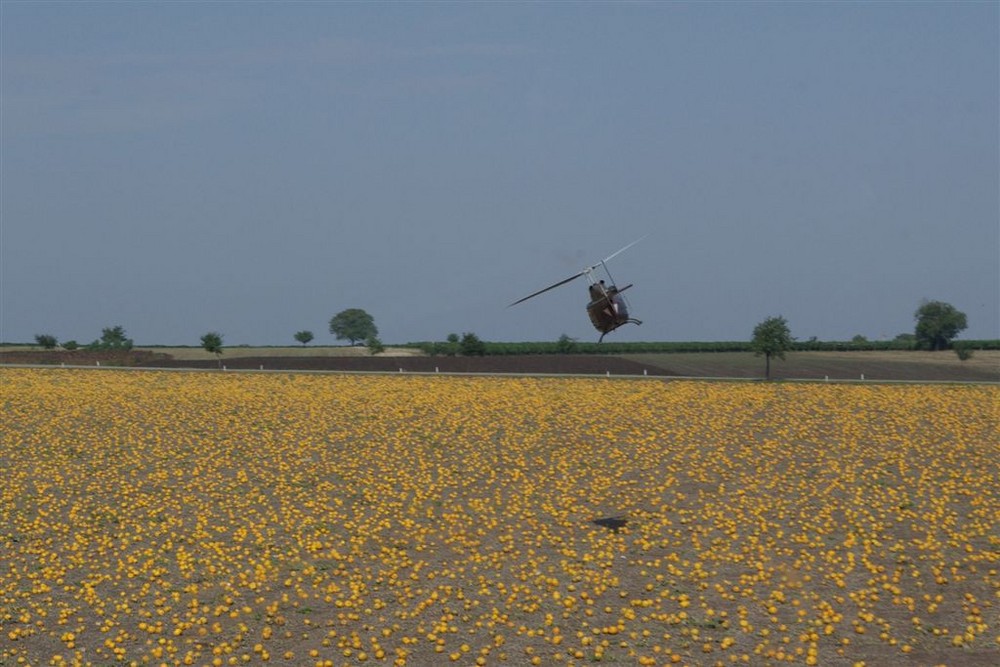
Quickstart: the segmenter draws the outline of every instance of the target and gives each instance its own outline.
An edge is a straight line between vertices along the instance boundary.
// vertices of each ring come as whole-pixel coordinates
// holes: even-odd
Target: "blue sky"
[[[344,308],[361,307],[373,315],[384,343],[431,340],[472,330],[485,340],[597,340],[584,309],[588,297],[582,280],[509,309],[507,303],[574,273],[644,234],[646,239],[609,263],[644,325],[615,331],[610,340],[748,340],[757,322],[780,313],[798,339],[890,338],[913,329],[913,314],[923,298],[950,302],[969,316],[966,338],[1000,338],[1000,6],[997,2],[791,3],[185,3],[15,2],[0,2],[0,341],[27,342],[38,332],[89,343],[107,326],[122,325],[137,344],[196,344],[207,330],[223,332],[226,344],[292,344],[295,331],[312,329],[318,343],[334,343],[327,321]]]

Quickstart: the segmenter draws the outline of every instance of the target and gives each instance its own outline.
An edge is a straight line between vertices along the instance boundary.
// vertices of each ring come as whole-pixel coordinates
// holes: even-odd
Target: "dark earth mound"
[[[219,360],[179,360],[167,354],[144,351],[54,351],[6,351],[0,359],[6,364],[24,364],[158,368],[217,369],[221,365],[231,370],[345,371],[350,372],[476,373],[545,374],[634,375],[670,376],[675,374],[665,369],[613,356],[593,355],[527,355],[464,357],[387,356],[383,357],[320,356],[311,357],[273,356],[223,357]]]
[[[60,350],[28,350],[4,351],[0,357],[0,362],[7,364],[29,364],[79,366],[93,366],[97,365],[119,367],[143,367],[153,365],[160,362],[173,360],[170,355],[143,350],[87,350],[79,349],[74,351]]]

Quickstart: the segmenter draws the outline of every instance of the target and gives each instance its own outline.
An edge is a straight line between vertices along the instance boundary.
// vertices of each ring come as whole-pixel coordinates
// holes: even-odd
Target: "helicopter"
[[[582,276],[586,276],[589,283],[588,289],[589,301],[586,308],[592,324],[601,333],[598,343],[602,341],[605,335],[626,324],[642,325],[641,321],[630,316],[628,310],[628,305],[622,293],[633,286],[631,283],[621,288],[616,286],[607,267],[606,262],[638,243],[642,237],[613,253],[596,264],[592,265],[569,277],[511,303],[508,307],[516,305],[541,294],[570,282]],[[603,279],[595,277],[594,273],[600,267],[607,277],[607,282]]]

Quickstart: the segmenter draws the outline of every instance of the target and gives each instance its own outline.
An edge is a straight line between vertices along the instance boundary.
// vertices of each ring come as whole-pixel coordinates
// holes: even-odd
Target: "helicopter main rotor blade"
[[[582,276],[590,273],[614,257],[635,245],[647,237],[645,235],[613,253],[597,264],[593,265],[570,277],[520,299],[508,305],[510,307],[532,298],[550,290],[565,284]]]
[[[588,271],[581,271],[581,272],[561,281],[535,292],[508,305],[510,307],[518,304],[543,293],[570,282],[586,274]]]
[[[610,260],[614,257],[635,245],[647,237],[643,236],[622,248],[613,253],[604,259],[602,263]]]

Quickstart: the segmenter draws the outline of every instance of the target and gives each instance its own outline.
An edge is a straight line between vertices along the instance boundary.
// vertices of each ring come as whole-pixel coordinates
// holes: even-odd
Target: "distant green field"
[[[817,352],[791,352],[786,354],[786,360],[771,359],[772,378],[825,378],[841,380],[864,379],[967,381],[1000,382],[1000,351],[982,350],[974,353],[972,358],[962,362],[953,351],[931,352],[897,351]],[[765,359],[746,352],[718,352],[712,353],[639,354],[621,356],[634,361],[667,369],[680,376],[705,377],[759,378],[763,375]]]

